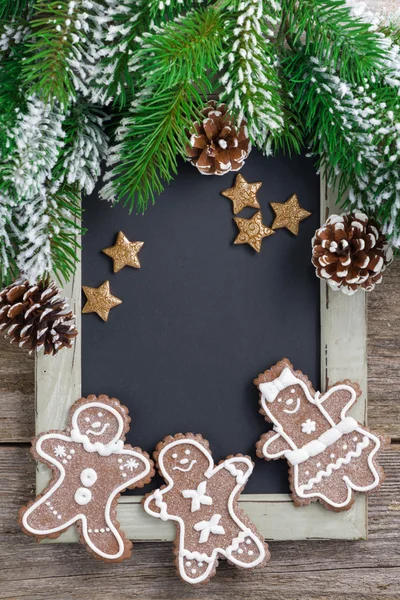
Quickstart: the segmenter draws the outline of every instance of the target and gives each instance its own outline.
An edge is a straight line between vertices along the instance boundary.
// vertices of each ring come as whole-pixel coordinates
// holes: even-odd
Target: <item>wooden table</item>
[[[37,600],[115,600],[170,600],[202,598],[209,600],[258,600],[355,599],[400,598],[400,259],[385,274],[383,283],[368,298],[369,426],[390,436],[392,444],[383,452],[381,460],[388,477],[380,493],[371,496],[369,504],[369,540],[360,542],[312,541],[270,543],[272,558],[267,568],[247,573],[222,563],[215,578],[207,585],[192,589],[175,575],[171,544],[151,543],[136,543],[132,558],[121,564],[110,565],[94,559],[78,544],[39,545],[19,532],[16,520],[18,508],[32,498],[34,489],[35,464],[29,453],[29,442],[34,430],[33,373],[33,359],[2,340],[0,347],[0,599]]]

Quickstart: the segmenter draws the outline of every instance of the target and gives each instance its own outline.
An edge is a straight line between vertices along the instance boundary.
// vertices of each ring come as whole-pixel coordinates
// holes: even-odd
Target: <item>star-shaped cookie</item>
[[[263,182],[258,182],[248,183],[241,174],[237,174],[234,186],[221,192],[222,195],[228,198],[232,201],[234,214],[237,214],[246,207],[261,208],[256,198],[256,194]]]
[[[299,231],[299,223],[306,218],[311,215],[311,213],[300,207],[297,195],[293,194],[285,203],[278,203],[272,202],[270,203],[276,215],[275,219],[272,225],[273,230],[285,227],[295,235],[298,235]]]
[[[88,313],[95,312],[100,316],[102,320],[106,322],[108,319],[109,313],[112,308],[122,303],[122,300],[112,295],[110,291],[109,281],[106,281],[97,288],[95,288],[84,286],[82,288],[87,298],[87,301],[82,310],[82,313]]]
[[[130,242],[121,230],[118,234],[115,245],[104,249],[102,251],[113,259],[113,267],[114,273],[116,273],[126,266],[130,266],[136,268],[140,268],[140,264],[137,255],[145,242]]]
[[[260,252],[262,241],[262,239],[275,233],[272,229],[263,225],[261,211],[258,211],[251,219],[235,218],[234,219],[239,229],[239,233],[233,244],[249,244],[252,248],[258,252]]]

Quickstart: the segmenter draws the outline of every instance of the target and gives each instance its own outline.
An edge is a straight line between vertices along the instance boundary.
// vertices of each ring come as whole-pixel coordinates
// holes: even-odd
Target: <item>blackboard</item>
[[[263,181],[258,196],[265,226],[273,223],[273,212],[268,202],[284,202],[295,192],[302,206],[313,214],[302,222],[297,238],[284,229],[265,239],[259,255],[247,245],[232,245],[237,233],[231,201],[219,193],[234,184],[235,174],[205,177],[189,164],[180,163],[178,175],[143,215],[130,213],[121,204],[113,207],[99,200],[98,189],[84,201],[84,226],[89,230],[83,238],[82,259],[82,285],[97,287],[108,278],[111,290],[124,303],[111,310],[107,324],[94,314],[82,315],[82,395],[105,393],[116,397],[129,408],[132,420],[127,442],[151,452],[164,435],[191,431],[202,434],[209,440],[216,463],[229,454],[250,454],[257,465],[245,491],[253,494],[288,493],[286,461],[262,461],[255,456],[255,442],[269,426],[258,412],[258,393],[252,382],[257,375],[283,357],[287,357],[319,387],[320,365],[319,284],[310,261],[312,235],[320,223],[320,181],[312,161],[304,156],[267,158],[254,149],[241,172],[248,182]],[[116,275],[112,270],[112,260],[100,251],[113,244],[120,229],[132,241],[145,241],[140,254],[141,269],[125,268]],[[238,216],[250,218],[255,209],[246,209]],[[159,479],[143,491],[159,484]]]

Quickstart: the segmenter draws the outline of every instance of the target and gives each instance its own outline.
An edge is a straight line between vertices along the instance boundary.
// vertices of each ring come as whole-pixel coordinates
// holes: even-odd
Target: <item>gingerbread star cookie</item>
[[[353,505],[356,492],[371,493],[379,488],[384,479],[384,471],[377,463],[377,456],[386,440],[358,423],[348,412],[362,393],[357,383],[345,381],[330,387],[326,393],[315,392],[308,378],[300,371],[295,371],[288,359],[283,359],[270,369],[259,375],[255,382],[260,392],[261,413],[267,421],[273,423],[273,429],[261,437],[256,446],[258,456],[267,460],[285,458],[289,465],[289,478],[293,501],[296,506],[303,506],[318,500],[327,508],[334,511],[348,510]]]
[[[263,225],[261,211],[258,211],[251,219],[237,218],[233,218],[239,229],[239,233],[233,244],[249,244],[252,248],[258,252],[260,252],[263,238],[267,237],[275,233],[272,229]]]
[[[264,565],[269,558],[268,546],[238,504],[238,498],[253,470],[253,463],[249,457],[240,455],[229,457],[215,466],[208,443],[202,436],[190,433],[167,437],[157,445],[154,455],[160,473],[167,485],[147,495],[143,500],[144,509],[148,514],[165,521],[173,521],[178,531],[174,547],[176,566],[179,574],[184,581],[191,584],[205,583],[215,574],[219,558],[224,558],[236,566],[247,569]]]
[[[32,441],[32,453],[36,460],[50,467],[53,473],[50,484],[36,499],[19,510],[19,521],[23,532],[40,540],[45,537],[56,538],[73,524],[77,525],[81,542],[95,557],[108,562],[119,562],[131,555],[133,545],[121,530],[117,518],[116,510],[118,497],[127,488],[143,487],[154,475],[153,463],[148,454],[139,448],[124,444],[125,435],[129,429],[130,418],[127,410],[117,399],[102,395],[98,397],[91,395],[78,401],[71,407],[68,428],[64,431],[53,431],[42,434]]]
[[[238,214],[240,212],[246,207],[260,208],[256,195],[262,184],[262,182],[258,182],[248,183],[242,175],[237,174],[234,186],[221,192],[222,195],[228,198],[232,201],[234,214]]]

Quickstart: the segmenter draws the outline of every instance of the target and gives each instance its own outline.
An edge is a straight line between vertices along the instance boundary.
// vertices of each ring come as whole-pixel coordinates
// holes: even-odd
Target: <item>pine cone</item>
[[[339,215],[331,215],[323,226],[317,230],[312,241],[312,262],[316,269],[316,273],[319,278],[326,280],[333,290],[340,290],[348,295],[355,293],[359,287],[367,291],[372,291],[377,283],[381,283],[383,271],[393,258],[393,254],[376,222],[359,211]]]
[[[28,281],[20,279],[7,287],[0,292],[0,329],[12,343],[18,343],[20,347],[28,349],[30,353],[34,350],[40,350],[43,346],[45,355],[50,354],[54,355],[64,347],[72,347],[74,338],[79,334],[73,323],[67,323],[75,318],[72,311],[60,295],[60,291],[53,282],[47,284],[42,282],[32,286]]]
[[[245,120],[242,120],[238,131],[234,124],[225,104],[217,105],[217,101],[211,100],[202,111],[204,118],[202,122],[193,124],[194,131],[190,136],[189,143],[186,148],[188,159],[203,175],[223,175],[231,171],[237,171],[241,169],[251,150],[251,144],[249,139]]]

